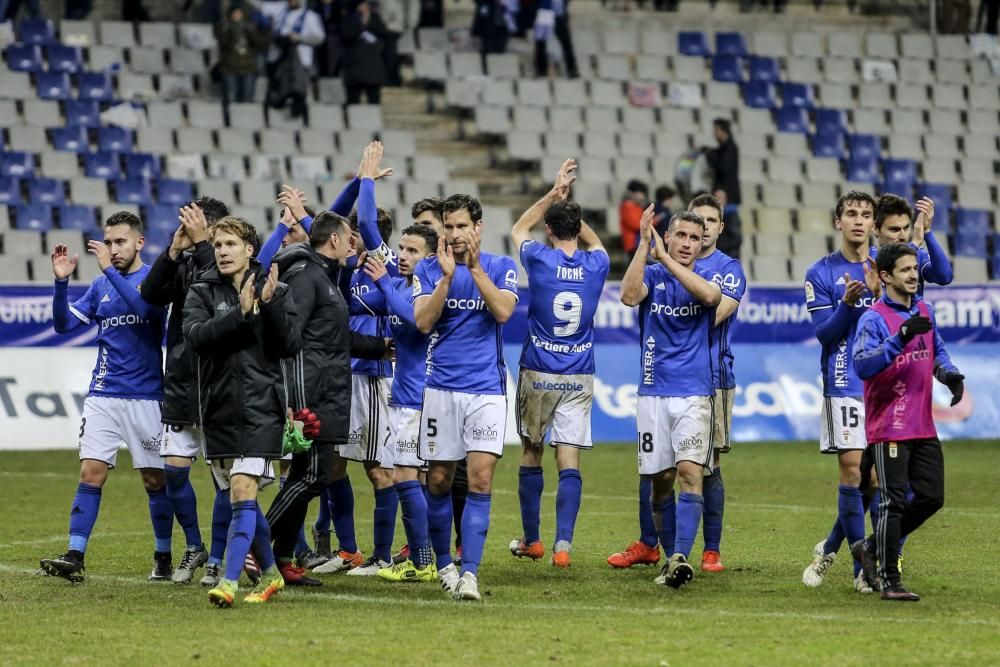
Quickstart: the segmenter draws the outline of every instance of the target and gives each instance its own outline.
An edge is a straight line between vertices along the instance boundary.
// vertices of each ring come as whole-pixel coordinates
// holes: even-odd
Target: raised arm
[[[639,242],[636,251],[622,280],[620,288],[620,298],[623,304],[630,306],[636,306],[646,299],[649,292],[644,280],[647,260],[649,255],[653,232],[654,207],[651,203],[643,212],[639,229]]]
[[[586,222],[581,222],[581,229],[578,238],[578,244],[581,249],[588,251],[607,252],[602,242],[598,236]]]
[[[130,284],[118,270],[112,265],[110,249],[105,243],[91,239],[88,243],[88,251],[96,256],[103,274],[109,281],[118,294],[127,304],[129,311],[144,318],[149,317],[158,310],[162,310],[162,306],[149,303],[143,299],[140,291]]]
[[[422,271],[422,265],[418,265],[415,274],[414,303],[414,318],[416,326],[421,333],[430,334],[433,330],[441,316],[455,269],[455,263],[451,246],[446,245],[444,237],[439,237],[437,253],[436,257],[443,274],[430,294],[422,293],[423,286],[427,279],[426,272]]]
[[[475,284],[488,309],[498,323],[503,324],[509,320],[513,313],[517,302],[517,295],[508,289],[501,289],[494,281],[479,261],[479,257],[481,238],[478,232],[473,232],[468,240],[468,268]],[[514,275],[516,281],[516,266],[512,265],[510,270]]]
[[[918,213],[914,222],[913,245],[917,247],[920,255],[920,276],[927,282],[942,285],[947,285],[951,283],[954,277],[953,268],[944,249],[931,231],[934,215],[934,201],[928,197],[923,197],[914,204]],[[923,243],[926,247],[926,251],[921,252],[920,247]]]
[[[207,296],[198,285],[188,291],[185,301],[182,329],[185,338],[197,354],[209,354],[216,350],[226,348],[229,339],[250,324],[241,307],[230,308],[224,312],[217,314]]]
[[[413,305],[411,298],[401,290],[405,287],[405,282],[397,288],[397,283],[388,275],[385,265],[377,258],[373,256],[368,256],[365,263],[364,270],[380,291],[384,298],[388,314],[396,316],[412,326],[416,326]]]
[[[53,300],[53,318],[54,330],[58,333],[68,333],[89,323],[94,313],[85,305],[91,303],[92,285],[84,297],[71,307],[68,301],[68,281],[78,263],[78,255],[69,256],[68,247],[64,244],[57,244],[51,255],[51,259],[55,281]],[[82,307],[88,312],[82,312],[78,307]]]
[[[576,178],[575,172],[577,165],[574,159],[569,158],[561,166],[552,189],[525,211],[515,224],[512,230],[512,237],[516,247],[520,248],[526,240],[530,240],[533,229],[542,221],[547,210],[556,202],[564,199],[568,196],[570,187]]]

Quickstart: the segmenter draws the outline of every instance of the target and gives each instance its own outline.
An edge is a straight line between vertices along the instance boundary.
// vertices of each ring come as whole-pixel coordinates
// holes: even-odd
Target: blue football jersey
[[[644,280],[649,294],[639,305],[641,356],[641,374],[638,395],[678,397],[714,395],[715,386],[713,381],[710,354],[710,335],[714,326],[715,308],[705,306],[686,290],[677,279],[662,264],[646,266]],[[707,271],[696,266],[694,271],[707,280],[712,278]]]
[[[459,264],[452,279],[442,314],[430,336],[427,353],[426,386],[450,391],[480,394],[497,395],[506,393],[506,373],[502,344],[502,327],[490,312],[477,287],[467,266]],[[514,261],[509,257],[480,253],[480,262],[486,273],[497,287],[517,295],[517,270]],[[414,300],[429,297],[442,277],[437,257],[428,257],[418,264],[414,273],[413,286]]]
[[[696,270],[703,272],[706,277],[720,286],[723,297],[740,303],[747,289],[747,281],[741,262],[716,249],[710,256],[696,260]],[[710,349],[712,364],[713,381],[716,389],[732,389],[736,387],[734,368],[734,357],[731,344],[733,328],[736,324],[737,316],[735,312],[718,326],[712,328],[710,339]]]
[[[396,362],[391,391],[390,405],[421,410],[425,383],[427,352],[429,337],[418,330],[412,320],[412,304],[406,317],[401,317],[390,305],[388,317],[391,333],[395,346]],[[395,290],[398,296],[409,302],[412,297],[412,289],[404,277],[391,278],[391,289]]]
[[[135,313],[104,274],[95,279],[82,297],[70,305],[70,312],[84,323],[95,323],[99,326],[97,362],[93,372],[88,395],[143,400],[162,400],[163,367],[162,348],[166,315],[164,308],[150,305],[140,313]],[[128,284],[138,292],[151,267],[144,263],[138,271],[122,276]]]
[[[606,252],[578,250],[570,257],[560,250],[530,240],[523,243],[520,250],[521,262],[527,273],[530,283],[528,315],[528,336],[525,341],[520,361],[521,367],[540,372],[556,374],[593,374],[595,370],[593,347],[593,321],[611,263]]]
[[[849,329],[843,337],[831,344],[821,346],[821,368],[825,397],[854,397],[863,395],[863,383],[855,372],[853,364],[853,345],[860,315],[874,303],[874,296],[866,287],[859,302],[855,304]],[[834,310],[842,300],[846,287],[845,273],[853,280],[864,281],[864,264],[849,262],[839,250],[816,262],[806,273],[804,286],[806,305],[810,313],[825,309]]]
[[[352,314],[349,319],[349,327],[357,333],[386,338],[391,336],[384,296],[368,275],[360,268],[354,271],[351,281],[352,302],[350,308]],[[352,358],[351,365],[353,374],[381,377],[392,377],[392,365],[390,361]]]

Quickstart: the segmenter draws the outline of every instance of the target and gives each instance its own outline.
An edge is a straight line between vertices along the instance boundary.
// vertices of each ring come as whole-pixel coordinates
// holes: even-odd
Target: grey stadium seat
[[[130,69],[136,73],[149,74],[159,74],[166,71],[165,59],[163,50],[159,48],[141,47],[134,47],[129,50],[130,54]]]
[[[59,26],[59,36],[61,42],[68,45],[83,46],[90,46],[97,43],[96,36],[96,31],[93,22],[86,20],[61,20]]]
[[[144,152],[158,154],[165,154],[173,152],[174,148],[174,139],[172,130],[155,127],[140,126],[137,130],[137,139],[136,146],[139,151]],[[211,138],[209,134],[208,139],[211,144]],[[198,132],[206,132],[203,129]]]
[[[124,21],[102,21],[99,23],[100,43],[103,45],[116,46],[129,48],[135,45],[135,37],[132,23]]]
[[[54,127],[63,125],[62,118],[58,102],[38,99],[28,99],[23,102],[24,120],[26,124],[45,128],[50,127]]]
[[[335,133],[330,130],[311,128],[299,130],[299,143],[301,152],[310,155],[328,155],[336,152],[335,139]]]
[[[349,128],[359,130],[363,129],[374,130],[381,130],[383,126],[383,120],[381,107],[377,105],[359,104],[347,106],[347,124]]]

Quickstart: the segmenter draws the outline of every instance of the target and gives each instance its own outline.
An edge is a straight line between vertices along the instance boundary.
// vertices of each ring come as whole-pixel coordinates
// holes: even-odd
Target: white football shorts
[[[115,468],[118,452],[122,445],[128,446],[134,469],[150,468],[163,470],[164,465],[160,455],[162,431],[160,404],[157,400],[142,400],[95,396],[88,396],[84,401],[79,438],[79,456],[81,460],[92,459],[106,462],[110,468]]]
[[[864,450],[867,446],[865,431],[865,410],[863,399],[859,397],[825,397],[821,414],[820,452],[833,454],[851,450]]]
[[[638,449],[639,475],[652,475],[677,467],[677,462],[690,461],[710,469],[712,461],[712,404],[715,397],[705,396],[681,397],[639,396],[637,405]]]
[[[389,406],[390,424],[392,435],[390,439],[393,450],[393,465],[416,468],[423,468],[427,465],[418,457],[418,447],[421,423],[421,411],[407,407]]]
[[[258,488],[263,488],[274,481],[274,473],[270,460],[258,457],[242,457],[240,458],[214,459],[209,462],[212,475],[217,488],[221,490],[228,490],[230,486],[230,480],[232,476],[240,474],[256,477],[258,481]]]
[[[716,389],[713,404],[713,448],[720,453],[728,453],[732,447],[731,437],[732,417],[735,389]]]
[[[503,452],[507,412],[506,395],[482,395],[449,391],[429,387],[425,389],[419,447],[419,457],[426,461],[456,461],[465,459],[469,452],[485,452],[501,457]]]
[[[187,424],[183,425],[175,424],[162,424],[163,436],[160,451],[160,457],[175,457],[188,458],[193,460],[205,454],[204,432],[200,425]]]
[[[592,449],[591,432],[591,413],[593,397],[593,375],[581,374],[562,375],[545,373],[522,368],[519,374],[517,392],[517,415],[518,435],[528,439],[534,446],[540,446],[547,436],[551,446],[568,446],[585,449]]]
[[[393,464],[390,448],[390,431],[388,402],[391,385],[391,378],[352,374],[352,397],[348,444],[338,446],[338,452],[341,457],[358,462],[378,462],[381,467],[391,469]]]

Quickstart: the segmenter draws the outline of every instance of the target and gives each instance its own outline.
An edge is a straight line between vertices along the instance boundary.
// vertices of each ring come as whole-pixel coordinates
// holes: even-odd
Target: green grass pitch
[[[277,665],[462,664],[802,665],[986,665],[1000,662],[1000,569],[997,556],[1000,539],[1000,449],[997,442],[946,442],[947,505],[906,544],[905,581],[924,598],[917,604],[892,603],[854,593],[846,548],[820,589],[806,589],[799,580],[815,543],[826,535],[834,518],[837,480],[835,459],[819,455],[814,443],[738,445],[723,461],[728,495],[723,546],[724,574],[702,574],[680,592],[653,585],[654,567],[612,572],[604,558],[636,537],[636,459],[633,446],[600,446],[583,457],[584,499],[575,537],[572,568],[557,572],[547,561],[513,560],[506,544],[521,533],[517,496],[517,449],[510,448],[498,467],[490,532],[481,571],[482,604],[448,600],[437,584],[393,584],[374,578],[328,577],[323,589],[288,590],[264,607],[211,608],[202,586],[147,583],[153,549],[145,494],[124,453],[105,488],[99,521],[88,552],[88,581],[80,585],[34,575],[39,558],[65,550],[67,515],[78,468],[73,452],[5,452],[0,467],[0,664],[272,664]],[[352,466],[359,542],[366,555],[371,545],[371,493],[361,470]],[[547,457],[542,539],[551,548],[557,476]],[[212,484],[200,463],[193,475],[201,503],[201,524],[208,539]],[[182,533],[175,528],[175,563],[180,557]],[[398,526],[397,544],[405,539]]]

